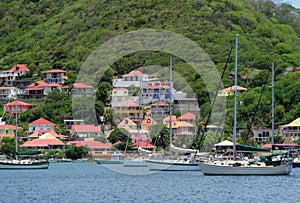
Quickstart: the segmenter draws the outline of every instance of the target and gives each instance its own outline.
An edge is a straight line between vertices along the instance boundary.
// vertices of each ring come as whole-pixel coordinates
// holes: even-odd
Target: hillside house
[[[40,118],[28,124],[28,133],[30,134],[36,131],[43,130],[54,130],[55,124],[43,118]]]
[[[50,70],[42,72],[44,76],[44,81],[48,83],[57,83],[62,85],[63,84],[64,84],[67,78],[67,71],[62,70],[58,69],[54,69]]]
[[[125,74],[121,76],[123,78],[119,79],[113,79],[113,86],[119,88],[128,88],[129,86],[140,87],[140,81],[145,82],[149,81],[148,76],[149,75],[144,74],[140,71],[138,71],[134,70],[127,74]]]
[[[17,113],[18,114],[19,114],[35,107],[34,105],[20,101],[15,101],[11,102],[4,104],[3,109],[5,110],[3,111],[9,114],[13,114],[12,115]]]
[[[300,135],[300,118],[298,118],[288,124],[281,126],[280,129],[281,135],[282,135],[284,140],[292,141],[295,140],[299,139]]]
[[[13,86],[12,82],[16,80],[21,76],[27,75],[26,74],[31,71],[25,66],[27,65],[23,64],[17,64],[14,66],[9,70],[5,70],[0,72],[0,84],[6,86]]]
[[[102,135],[101,130],[101,128],[102,127],[89,124],[86,124],[82,125],[72,125],[70,130],[71,136],[79,138],[81,140],[85,138],[96,137],[100,136]]]

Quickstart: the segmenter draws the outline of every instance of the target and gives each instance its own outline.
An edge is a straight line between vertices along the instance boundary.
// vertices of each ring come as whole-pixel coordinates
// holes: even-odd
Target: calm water
[[[186,202],[253,202],[300,202],[300,194],[299,190],[300,180],[300,169],[294,169],[290,176],[239,176],[228,177],[216,176],[218,177],[205,176],[200,172],[158,172],[146,175],[128,175],[115,172],[93,162],[89,163],[54,163],[50,165],[48,170],[18,171],[0,171],[1,185],[0,202]]]

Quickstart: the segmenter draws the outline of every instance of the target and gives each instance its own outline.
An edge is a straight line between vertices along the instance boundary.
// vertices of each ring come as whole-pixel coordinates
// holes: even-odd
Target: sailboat
[[[237,97],[237,64],[238,42],[238,35],[236,35],[236,40],[235,63],[235,71],[234,106],[234,116],[233,139],[233,160],[229,160],[211,161],[203,163],[199,163],[199,166],[202,171],[204,175],[289,175],[291,172],[291,163],[283,159],[279,165],[271,164],[270,165],[263,162],[250,162],[247,160],[238,160],[236,156],[237,151],[236,138],[236,127],[237,121],[236,117]],[[272,102],[274,99],[272,93]],[[273,65],[271,69],[274,69]],[[274,84],[271,85],[274,86]],[[273,143],[273,137],[272,140]],[[273,78],[273,73],[272,76]],[[272,82],[273,84],[273,79]],[[272,107],[273,109],[273,104]]]
[[[155,171],[199,171],[200,169],[198,165],[198,163],[195,159],[191,159],[184,157],[182,159],[172,160],[174,159],[169,159],[159,160],[151,159],[145,160],[150,170]],[[170,152],[171,154],[173,150],[174,151],[186,153],[195,153],[196,151],[197,150],[190,149],[186,149],[175,147],[172,143],[172,88],[173,90],[172,81],[172,56],[170,56],[170,105],[169,103],[170,112],[169,117],[170,115],[170,126],[169,133],[170,139]]]
[[[141,93],[142,79],[140,76],[139,92],[139,96],[138,121],[138,130],[137,141],[137,145],[138,157],[134,158],[135,159],[124,160],[124,167],[145,167],[149,166],[145,163],[144,158],[143,156],[140,156],[140,154],[149,154],[152,152],[141,147],[140,146],[140,140],[141,122],[141,108]]]
[[[48,169],[49,163],[48,161],[44,160],[39,160],[23,159],[19,159],[19,155],[24,155],[31,156],[37,154],[41,152],[23,152],[23,153],[18,151],[18,127],[17,123],[18,119],[18,108],[17,101],[18,103],[17,97],[18,93],[16,88],[16,96],[15,115],[15,120],[16,126],[15,133],[16,145],[15,152],[16,150],[16,155],[15,159],[8,159],[0,160],[0,170],[16,170],[35,169]]]

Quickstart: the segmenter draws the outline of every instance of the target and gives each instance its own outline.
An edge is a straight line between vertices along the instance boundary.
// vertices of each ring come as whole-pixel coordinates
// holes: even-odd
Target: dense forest
[[[39,74],[43,71],[56,68],[68,71],[68,84],[74,83],[77,74],[86,58],[98,47],[105,42],[117,36],[130,31],[149,28],[171,31],[182,35],[197,43],[210,57],[218,69],[220,73],[228,66],[222,79],[224,86],[233,86],[234,55],[229,53],[235,35],[239,34],[240,38],[239,47],[239,77],[246,79],[238,82],[249,90],[239,96],[245,105],[238,110],[239,118],[239,128],[246,128],[254,115],[253,125],[271,127],[271,91],[268,87],[271,83],[270,71],[272,61],[276,64],[275,90],[276,112],[275,120],[276,126],[290,122],[300,116],[300,71],[293,71],[287,74],[283,74],[286,67],[300,67],[300,10],[285,3],[277,4],[270,0],[160,0],[129,0],[125,1],[117,0],[112,1],[104,0],[67,0],[63,1],[55,0],[18,0],[14,1],[2,0],[0,4],[0,69],[5,70],[16,64],[27,64],[33,74]],[[109,98],[109,91],[111,87],[111,79],[138,68],[151,65],[164,66],[169,66],[169,54],[151,51],[132,54],[124,57],[113,64],[99,85],[97,96],[97,106],[99,114],[105,114],[103,108]],[[24,114],[21,118],[25,123],[41,115],[46,118],[59,123],[71,112],[69,100],[59,93],[55,92],[49,96],[44,104],[40,104],[38,108]],[[210,108],[210,100],[204,83],[200,76],[187,64],[179,58],[174,57],[173,67],[175,72],[187,81],[198,99],[202,114],[200,119],[205,120]],[[228,98],[226,121],[225,129],[229,132],[232,127],[232,98]],[[228,64],[225,62],[229,56]]]

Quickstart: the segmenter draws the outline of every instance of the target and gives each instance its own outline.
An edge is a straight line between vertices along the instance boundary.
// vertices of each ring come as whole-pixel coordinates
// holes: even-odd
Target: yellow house
[[[300,118],[298,118],[296,119],[290,123],[285,125],[281,126],[281,133],[283,137],[283,139],[287,140],[292,141],[296,139],[299,139],[300,135]]]

